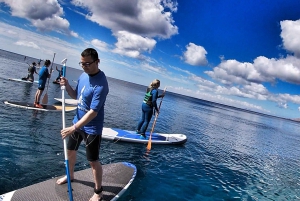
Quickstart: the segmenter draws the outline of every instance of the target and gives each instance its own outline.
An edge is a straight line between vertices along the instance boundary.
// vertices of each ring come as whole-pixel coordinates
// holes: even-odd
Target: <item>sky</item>
[[[59,63],[67,57],[67,67],[82,69],[78,64],[81,52],[88,47],[96,48],[101,61],[99,67],[107,76],[147,86],[155,79],[161,80],[161,88],[167,87],[167,91],[275,116],[287,118],[300,118],[300,98],[299,94],[300,74],[300,0],[212,0],[208,1],[186,0],[78,0],[0,0],[0,49],[5,50],[32,57],[51,60],[56,52],[55,63]]]

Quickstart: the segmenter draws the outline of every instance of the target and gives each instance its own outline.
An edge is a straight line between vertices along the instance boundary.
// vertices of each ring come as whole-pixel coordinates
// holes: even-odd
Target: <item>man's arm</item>
[[[95,111],[91,109],[75,124],[76,129],[79,129],[87,124],[97,116],[98,112]]]
[[[75,132],[78,128],[79,129],[87,124],[93,119],[97,116],[97,112],[93,111],[95,110],[92,110],[92,109],[88,111],[77,123],[72,126],[66,128],[62,130],[61,129],[61,134],[63,139]]]
[[[75,90],[71,87],[68,81],[65,77],[61,77],[60,84],[62,86],[64,85],[67,92],[70,97],[74,99],[77,99],[77,95]]]

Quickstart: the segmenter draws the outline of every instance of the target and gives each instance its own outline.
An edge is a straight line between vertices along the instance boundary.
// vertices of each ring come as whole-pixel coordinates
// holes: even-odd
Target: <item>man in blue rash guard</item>
[[[145,133],[151,120],[153,113],[153,107],[158,114],[159,112],[156,101],[157,101],[157,97],[158,98],[164,97],[164,95],[158,95],[158,89],[160,86],[160,81],[156,79],[152,81],[146,91],[145,97],[142,104],[142,116],[137,126],[136,131],[137,133],[141,134],[141,137],[146,138],[146,137]]]
[[[50,60],[46,60],[44,63],[44,66],[40,69],[39,74],[39,78],[38,89],[35,95],[34,107],[40,108],[44,108],[43,107],[39,102],[40,102],[40,98],[44,90],[46,84],[47,78],[50,78],[51,74],[49,73],[48,68],[50,66],[51,62]]]
[[[61,130],[61,134],[63,139],[69,136],[67,145],[69,165],[70,179],[74,180],[74,168],[76,160],[76,153],[82,140],[85,140],[86,156],[89,162],[93,172],[95,185],[94,189],[94,193],[90,200],[91,201],[101,200],[102,196],[102,175],[103,173],[101,164],[99,161],[99,154],[104,118],[104,107],[107,95],[109,91],[107,80],[105,74],[98,67],[100,62],[97,51],[92,48],[86,48],[81,54],[81,60],[79,64],[83,69],[84,71],[79,78],[75,90],[71,87],[68,81],[65,77],[61,77],[60,84],[65,86],[66,90],[70,97],[78,100],[78,104],[75,116],[73,120],[73,125]],[[57,180],[56,184],[63,184],[67,182],[67,177],[65,176]]]

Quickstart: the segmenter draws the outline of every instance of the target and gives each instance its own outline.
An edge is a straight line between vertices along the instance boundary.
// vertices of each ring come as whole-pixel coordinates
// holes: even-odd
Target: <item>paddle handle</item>
[[[62,76],[65,77],[66,77],[66,66],[67,58],[64,59],[60,62],[63,64],[62,71]]]
[[[62,70],[62,76],[65,77],[66,77],[66,65],[64,63]]]

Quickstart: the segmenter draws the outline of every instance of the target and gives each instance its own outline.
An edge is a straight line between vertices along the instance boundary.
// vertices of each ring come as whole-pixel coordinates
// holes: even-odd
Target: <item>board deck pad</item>
[[[9,78],[9,80],[14,81],[22,82],[27,83],[38,83],[38,81],[35,81],[33,82],[25,80],[13,78]]]
[[[150,132],[146,132],[146,138],[143,138],[139,133],[138,135],[135,131],[121,130],[123,129],[113,128],[105,128],[104,126],[102,133],[102,139],[117,141],[133,142],[138,143],[148,143]],[[171,134],[157,133],[153,132],[151,136],[151,143],[154,144],[184,144],[187,140],[187,139],[186,135],[182,134]]]
[[[120,162],[104,165],[102,165],[103,171],[103,179],[102,183],[103,191],[103,201],[113,200],[117,200],[128,188],[133,181],[136,175],[137,170],[135,165],[127,162]],[[68,188],[67,184],[60,185],[56,184],[56,180],[62,176],[55,178],[26,187],[20,189],[6,194],[0,195],[0,201],[65,201],[69,200]],[[73,201],[88,201],[92,196],[94,192],[94,183],[93,176],[91,168],[75,172],[75,178],[71,184],[72,185]]]
[[[20,102],[14,101],[4,101],[5,104],[10,106],[17,107],[21,108],[34,110],[47,111],[58,111],[56,112],[62,111],[62,105],[46,105],[40,104],[44,107],[42,108],[36,108],[33,103]],[[65,106],[65,110],[66,112],[75,110],[78,107],[74,106]]]

